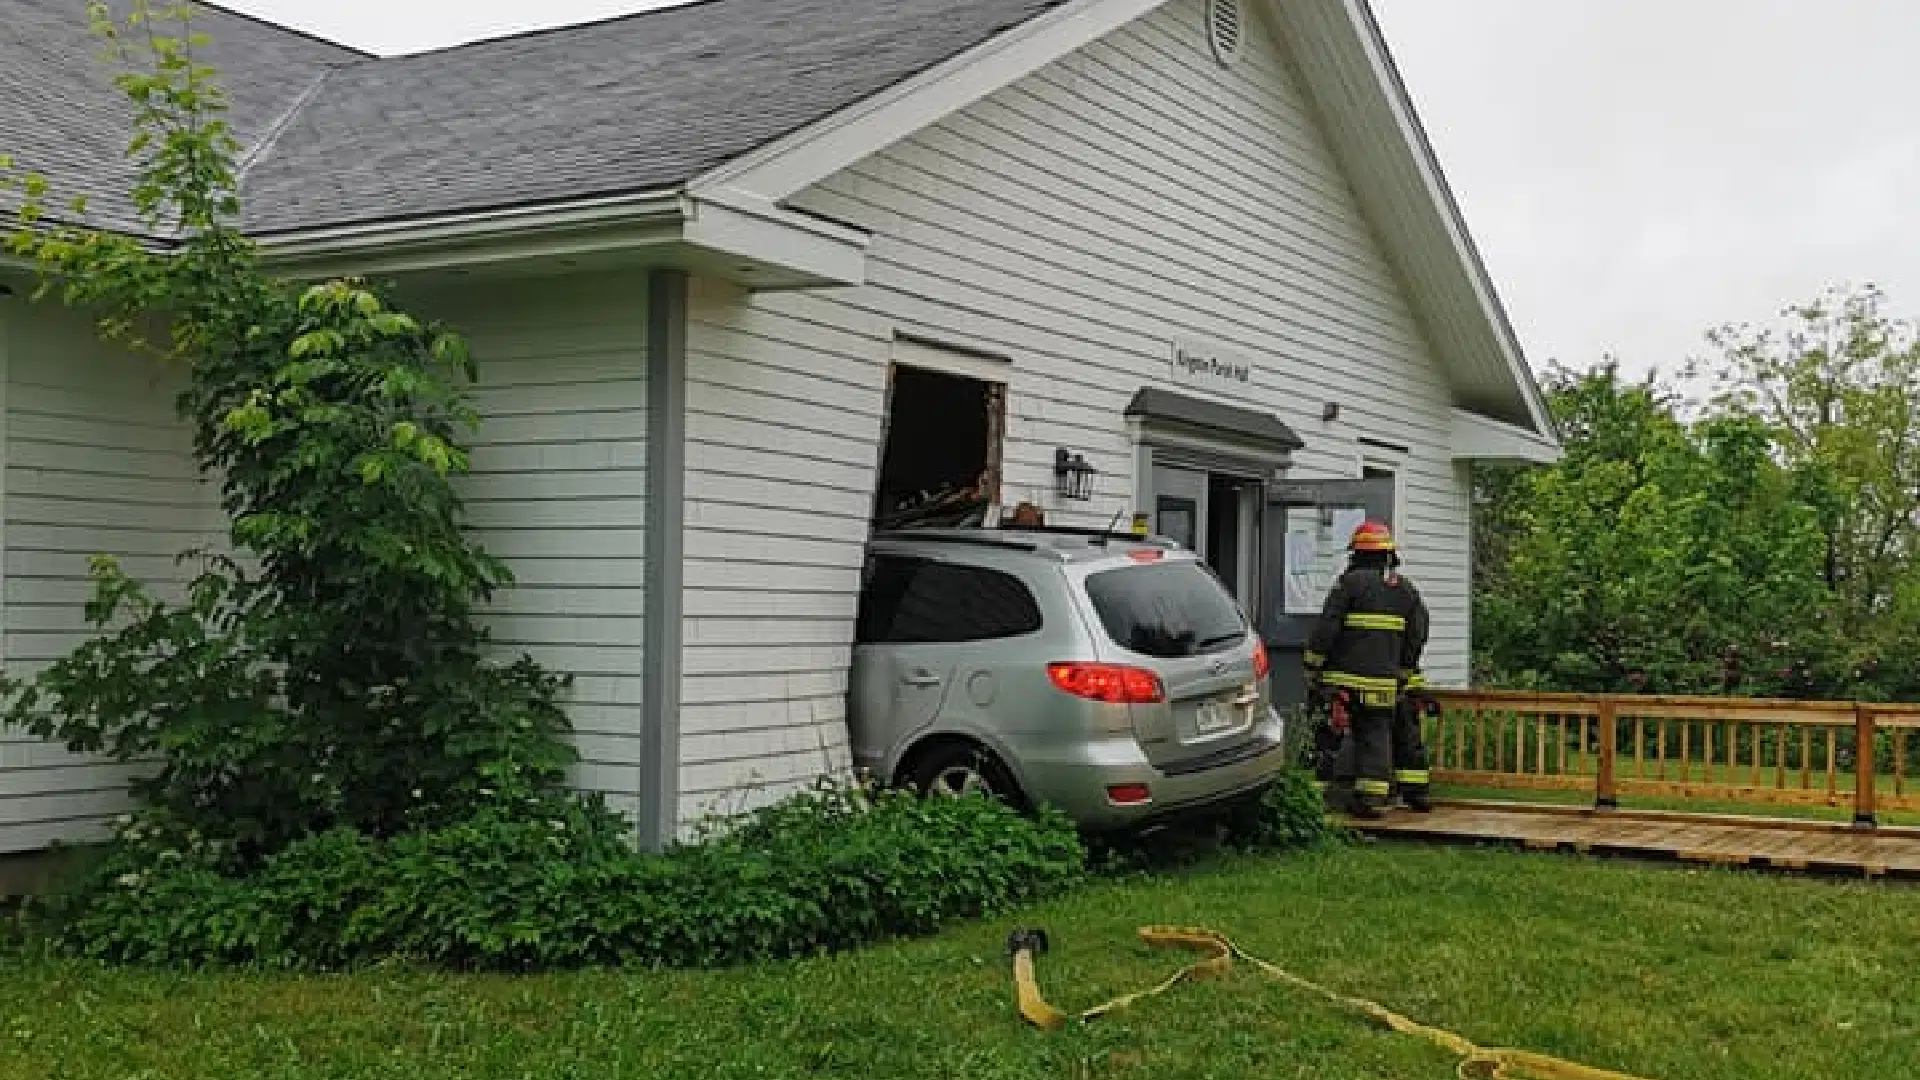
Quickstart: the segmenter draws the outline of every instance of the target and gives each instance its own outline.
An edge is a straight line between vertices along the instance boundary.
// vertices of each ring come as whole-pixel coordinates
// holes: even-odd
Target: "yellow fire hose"
[[[1236,957],[1267,975],[1371,1019],[1396,1032],[1425,1039],[1461,1057],[1457,1075],[1464,1080],[1642,1080],[1627,1074],[1599,1069],[1524,1050],[1481,1047],[1452,1032],[1421,1024],[1371,1001],[1346,996],[1309,981],[1250,954],[1220,934],[1203,928],[1149,926],[1138,929],[1139,938],[1149,947],[1183,949],[1205,955],[1155,986],[1122,996],[1070,1016],[1046,1002],[1035,979],[1035,959],[1049,948],[1044,930],[1015,930],[1007,944],[1012,955],[1018,1009],[1022,1018],[1040,1029],[1055,1030],[1072,1020],[1089,1021],[1168,990],[1181,983],[1216,978],[1227,973]]]

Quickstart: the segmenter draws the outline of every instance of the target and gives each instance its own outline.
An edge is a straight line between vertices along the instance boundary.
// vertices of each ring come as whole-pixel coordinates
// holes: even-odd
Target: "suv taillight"
[[[1050,664],[1047,669],[1050,679],[1057,688],[1069,694],[1086,699],[1114,704],[1155,704],[1166,700],[1166,689],[1156,673],[1140,668],[1108,664],[1063,662]]]
[[[1268,652],[1263,640],[1256,636],[1254,642],[1254,666],[1256,678],[1265,679],[1270,671],[1270,662]]]

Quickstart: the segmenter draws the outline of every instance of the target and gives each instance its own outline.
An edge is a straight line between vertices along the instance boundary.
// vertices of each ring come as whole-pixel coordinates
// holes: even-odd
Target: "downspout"
[[[647,279],[647,484],[644,580],[643,679],[638,788],[640,841],[649,849],[660,850],[675,841],[679,824],[681,741],[680,709],[684,636],[683,619],[686,417],[686,350],[688,275],[682,270],[653,270]]]

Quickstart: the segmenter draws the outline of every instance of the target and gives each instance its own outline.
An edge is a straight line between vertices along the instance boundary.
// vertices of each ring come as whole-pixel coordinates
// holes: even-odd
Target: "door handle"
[[[917,671],[902,677],[902,682],[912,687],[931,687],[940,685],[942,679],[938,676],[925,671]]]

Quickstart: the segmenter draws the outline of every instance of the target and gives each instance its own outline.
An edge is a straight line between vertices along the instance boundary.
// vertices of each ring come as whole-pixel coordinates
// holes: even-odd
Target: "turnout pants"
[[[1360,803],[1376,806],[1383,804],[1390,793],[1394,759],[1393,735],[1396,709],[1369,705],[1359,705],[1352,710],[1350,741],[1352,746],[1351,773],[1354,793]]]
[[[1393,708],[1357,707],[1350,712],[1350,725],[1344,735],[1325,723],[1316,730],[1317,773],[1334,806],[1342,805],[1350,796],[1359,796],[1378,806],[1396,789],[1409,808],[1422,809],[1429,804],[1431,775],[1417,703],[1403,697]]]
[[[1423,740],[1422,717],[1416,700],[1402,696],[1394,710],[1391,730],[1393,781],[1407,806],[1421,810],[1429,804],[1431,778],[1429,756]]]

